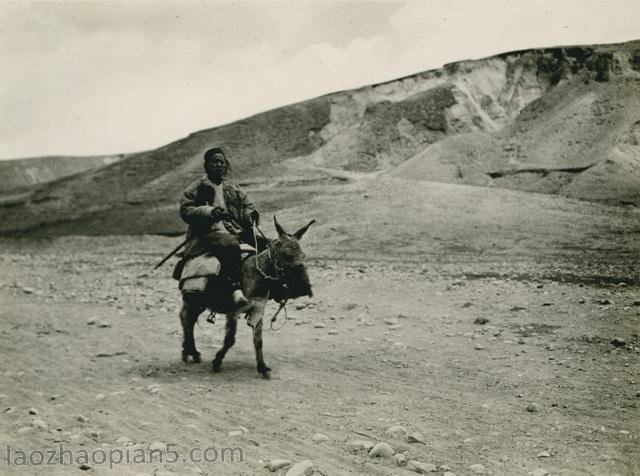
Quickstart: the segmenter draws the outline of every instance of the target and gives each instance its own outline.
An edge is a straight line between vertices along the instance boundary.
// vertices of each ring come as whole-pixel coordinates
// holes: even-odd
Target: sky
[[[382,82],[436,68],[456,60],[479,58],[517,49],[562,45],[608,43],[640,39],[640,0],[444,0],[395,1],[191,2],[0,2],[0,159],[53,155],[96,155],[126,153],[156,148],[196,131],[221,125],[256,113],[332,92]]]

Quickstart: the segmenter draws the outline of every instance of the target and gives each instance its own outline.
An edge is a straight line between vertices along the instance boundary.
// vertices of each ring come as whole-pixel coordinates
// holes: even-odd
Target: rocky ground
[[[202,318],[195,336],[204,363],[184,364],[180,359],[179,296],[167,268],[145,278],[137,277],[177,242],[173,238],[145,237],[61,238],[51,241],[1,241],[0,246],[0,348],[1,366],[0,413],[1,473],[184,474],[346,474],[527,475],[640,475],[639,439],[640,277],[637,257],[594,251],[587,255],[454,253],[424,255],[419,263],[396,260],[350,261],[312,253],[309,264],[315,298],[292,303],[279,331],[265,331],[265,354],[273,370],[272,380],[262,380],[256,372],[249,327],[240,325],[237,344],[229,353],[220,374],[211,373],[209,364],[225,332],[222,318],[212,326]],[[69,449],[161,448],[174,443],[183,457],[189,447],[242,447],[245,462],[120,464],[111,473],[106,465],[30,467],[7,466],[6,444],[24,451],[55,448],[62,442]]]

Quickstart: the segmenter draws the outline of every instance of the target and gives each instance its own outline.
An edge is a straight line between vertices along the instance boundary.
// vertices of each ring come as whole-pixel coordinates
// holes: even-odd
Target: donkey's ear
[[[274,222],[276,230],[279,236],[280,237],[284,235],[287,235],[286,231],[283,229],[277,221],[275,214],[274,217]]]
[[[298,240],[300,240],[305,233],[312,224],[315,223],[315,220],[311,220],[308,224],[297,231],[292,235],[292,236]]]

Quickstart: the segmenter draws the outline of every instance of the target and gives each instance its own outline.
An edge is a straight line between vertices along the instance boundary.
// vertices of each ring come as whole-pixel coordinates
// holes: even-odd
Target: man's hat
[[[221,154],[226,160],[226,155],[223,149],[218,147],[215,147],[208,150],[204,153],[203,159],[206,161],[211,159],[217,154]]]

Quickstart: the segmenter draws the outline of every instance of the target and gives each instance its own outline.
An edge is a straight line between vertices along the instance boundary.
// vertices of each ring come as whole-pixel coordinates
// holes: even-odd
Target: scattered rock
[[[28,410],[28,414],[35,415],[39,414],[39,412],[36,408],[32,407]]]
[[[533,413],[539,412],[540,408],[538,404],[534,403],[531,403],[527,405],[526,410]]]
[[[548,476],[549,474],[549,473],[546,469],[542,468],[536,468],[532,473],[531,472],[532,476]]]
[[[611,303],[611,301],[607,299],[600,299],[596,301],[596,302],[601,305],[610,305]]]
[[[37,419],[32,422],[32,426],[35,428],[42,430],[46,430],[48,429],[48,425],[44,421],[40,419]]]
[[[422,474],[426,474],[437,471],[437,467],[435,465],[414,460],[410,460],[407,464],[406,468],[417,473]]]
[[[479,344],[475,344],[473,348],[475,349],[473,350],[483,350],[486,348],[483,345]]]
[[[91,469],[91,467],[89,465],[85,464],[81,464],[80,466],[79,464],[79,469],[85,471],[87,471]]]
[[[287,472],[285,476],[307,476],[311,475],[314,471],[314,465],[312,461],[308,460],[294,464]]]
[[[550,458],[551,456],[551,454],[547,451],[542,451],[535,455],[539,458]]]
[[[240,430],[236,430],[228,432],[228,436],[233,437],[242,436],[243,434],[244,433]]]
[[[425,440],[422,434],[418,432],[415,432],[408,435],[407,440],[410,443],[415,443],[426,444]]]
[[[390,435],[395,437],[399,437],[403,438],[406,437],[408,433],[406,429],[402,426],[398,425],[394,425],[386,430],[385,434]]]
[[[373,446],[369,453],[369,457],[375,457],[388,458],[392,456],[394,452],[390,445],[384,442],[380,442]]]
[[[101,393],[96,396],[96,400],[100,401],[105,399],[106,395]]]
[[[285,459],[274,459],[267,463],[266,467],[269,471],[274,472],[289,466],[293,463],[289,460]]]
[[[640,300],[634,300],[632,303],[633,306],[640,306]]]
[[[89,326],[95,325],[97,321],[96,320],[95,318],[91,318],[86,321],[86,324]]]
[[[617,347],[622,347],[626,345],[626,340],[620,337],[615,337],[615,338],[611,340],[611,344],[612,344]]]
[[[133,442],[129,437],[125,436],[120,436],[116,441],[117,444],[124,445],[131,443],[133,443]]]
[[[321,329],[326,327],[324,323],[318,322],[320,323],[315,323],[313,326],[313,328]]]
[[[392,325],[397,325],[399,322],[397,318],[386,318],[388,319],[384,319],[384,323],[387,325],[391,326]]]
[[[518,312],[526,309],[525,307],[519,306],[515,306],[511,308],[510,311],[514,312]]]
[[[88,418],[82,415],[80,415],[75,419],[78,421],[82,423],[87,423],[89,421]]]
[[[406,466],[407,464],[407,458],[405,454],[403,453],[395,453],[392,458],[398,466]]]
[[[472,471],[475,474],[487,474],[487,470],[486,469],[482,464],[474,464],[468,467],[468,469]]]
[[[160,442],[152,442],[148,447],[149,451],[153,450],[166,451],[167,447],[168,446],[164,443]]]
[[[331,439],[329,437],[325,435],[320,433],[317,433],[312,437],[312,441],[316,443],[320,443],[323,442],[328,441]]]
[[[481,316],[480,317],[476,317],[474,321],[474,324],[481,325],[487,324],[489,321],[489,319],[485,317]]]
[[[349,446],[355,449],[363,449],[369,451],[374,445],[374,443],[370,441],[366,440],[353,440],[353,441],[349,443]]]
[[[338,330],[334,329],[332,329],[328,331],[328,334],[331,335],[336,335],[338,334]]]

